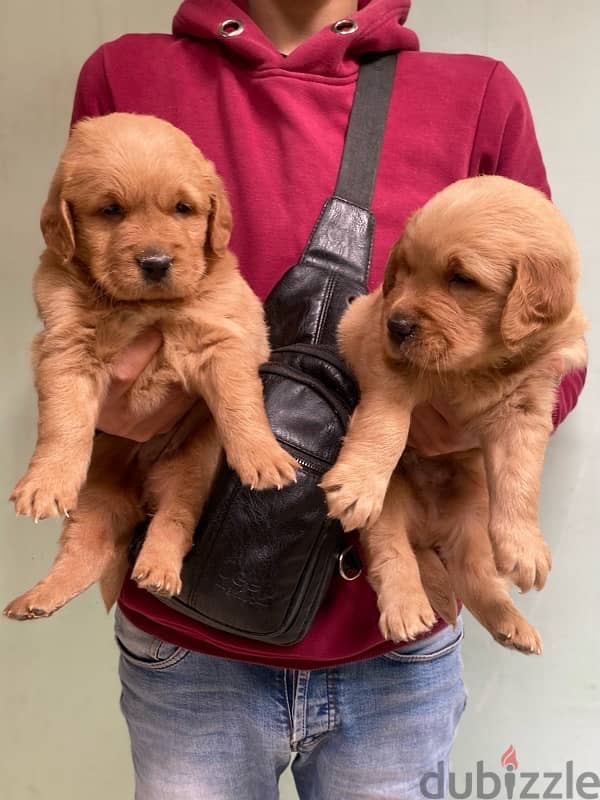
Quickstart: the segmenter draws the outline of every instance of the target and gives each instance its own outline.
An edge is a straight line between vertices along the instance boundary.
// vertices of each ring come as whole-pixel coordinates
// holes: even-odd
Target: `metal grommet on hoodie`
[[[244,30],[244,25],[240,20],[234,19],[227,19],[220,23],[218,27],[218,32],[221,36],[229,38],[240,35]]]
[[[358,30],[358,25],[355,20],[349,18],[345,18],[335,22],[331,27],[331,30],[335,33],[341,35],[345,35],[353,33]]]

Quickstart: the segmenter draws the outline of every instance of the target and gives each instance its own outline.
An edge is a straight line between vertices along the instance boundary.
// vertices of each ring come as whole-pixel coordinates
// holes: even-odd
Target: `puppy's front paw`
[[[545,584],[552,565],[550,550],[539,531],[535,529],[521,534],[491,532],[491,537],[496,565],[500,574],[509,578],[523,593],[535,588],[540,591]]]
[[[361,474],[351,465],[338,461],[324,476],[319,486],[325,491],[330,516],[339,519],[345,531],[349,531],[357,529],[368,529],[374,525],[380,517],[387,488],[387,482],[378,476]]]
[[[273,441],[258,445],[254,443],[248,446],[244,452],[228,452],[228,461],[230,465],[237,473],[242,483],[252,489],[259,490],[276,488],[280,489],[295,480],[299,466],[296,460],[280,446],[273,436]]]
[[[46,467],[42,468],[33,466],[18,483],[9,498],[14,504],[17,514],[34,517],[35,521],[55,516],[68,516],[70,511],[76,507],[78,495],[83,481],[61,468]]]
[[[396,642],[404,642],[413,640],[419,635],[431,629],[436,621],[436,616],[424,592],[420,591],[403,595],[402,600],[380,607],[381,613],[379,621],[379,626],[382,636],[387,639]]]

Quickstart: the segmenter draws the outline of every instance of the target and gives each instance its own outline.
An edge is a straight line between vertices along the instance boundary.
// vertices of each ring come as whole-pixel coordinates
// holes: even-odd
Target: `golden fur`
[[[538,191],[499,176],[483,176],[456,182],[439,193],[411,217],[390,255],[382,288],[353,302],[339,328],[340,348],[359,380],[362,399],[354,414],[339,459],[322,481],[331,514],[340,519],[346,530],[361,528],[370,582],[378,594],[382,635],[395,640],[410,639],[431,627],[435,620],[429,576],[444,583],[430,556],[423,560],[423,550],[433,546],[440,554],[458,596],[498,641],[526,652],[541,652],[540,637],[513,605],[503,575],[524,591],[543,588],[551,565],[550,552],[538,528],[538,497],[545,446],[552,429],[551,418],[560,368],[583,366],[586,356],[582,336],[586,324],[574,298],[580,263],[572,232],[556,208]],[[431,460],[407,451],[396,470],[406,444],[412,409],[427,401],[449,408],[461,426],[480,442],[480,449]]]
[[[38,441],[29,468],[12,493],[17,513],[40,519],[61,514],[67,515],[59,552],[50,574],[26,594],[12,602],[4,612],[15,618],[46,616],[102,577],[106,605],[113,603],[126,568],[124,555],[132,528],[149,512],[154,516],[132,574],[142,587],[169,594],[180,592],[180,568],[224,446],[226,458],[244,483],[258,489],[281,486],[294,479],[296,463],[276,442],[265,414],[258,366],[268,357],[268,339],[261,304],[239,273],[235,257],[228,249],[232,217],[221,182],[211,165],[183,132],[158,118],[120,113],[83,121],[74,128],[55,175],[40,221],[47,246],[34,279],[34,294],[43,326],[33,346],[35,381],[39,397]],[[164,344],[129,392],[130,407],[142,416],[157,408],[175,382],[200,401],[173,433],[143,445],[103,434],[94,438],[95,425],[121,349],[151,325],[160,331]],[[165,270],[153,273],[158,258]]]

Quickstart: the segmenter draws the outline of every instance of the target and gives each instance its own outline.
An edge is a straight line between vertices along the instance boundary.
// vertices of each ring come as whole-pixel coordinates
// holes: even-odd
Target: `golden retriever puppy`
[[[222,445],[228,462],[245,484],[257,489],[283,486],[295,478],[296,461],[279,446],[266,419],[258,367],[268,356],[268,337],[261,304],[239,273],[235,257],[228,249],[232,220],[227,198],[215,170],[183,132],[155,117],[118,113],[79,122],[73,130],[54,177],[40,220],[47,247],[34,279],[34,293],[43,328],[34,341],[33,362],[39,401],[38,441],[28,469],[11,494],[17,513],[41,519],[57,515],[67,516],[59,553],[49,576],[5,609],[7,615],[21,619],[48,615],[104,575],[105,600],[111,604],[123,575],[123,556],[132,528],[149,512],[153,518],[132,574],[140,586],[170,594],[180,591],[180,569],[217,466]],[[151,325],[162,333],[163,345],[130,391],[130,406],[141,415],[153,412],[175,382],[200,401],[173,435],[142,445],[102,434],[94,439],[95,424],[121,349]]]
[[[440,192],[411,217],[390,255],[382,288],[353,302],[339,326],[340,349],[360,381],[361,397],[338,460],[322,481],[331,514],[340,519],[345,529],[361,529],[371,583],[378,594],[383,634],[390,639],[407,640],[430,628],[436,619],[421,582],[413,548],[438,548],[457,594],[499,641],[529,652],[541,649],[538,635],[518,613],[500,576],[507,576],[523,591],[543,587],[551,566],[550,553],[538,527],[538,498],[545,446],[550,434],[559,362],[570,368],[585,364],[584,318],[574,299],[580,259],[570,227],[549,200],[539,191],[496,175],[458,181]],[[480,450],[436,460],[405,458],[393,474],[405,447],[412,409],[425,401],[444,405],[480,445]]]

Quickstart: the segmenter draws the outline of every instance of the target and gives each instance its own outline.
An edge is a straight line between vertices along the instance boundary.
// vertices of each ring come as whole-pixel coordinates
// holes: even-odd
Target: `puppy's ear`
[[[571,265],[565,264],[554,254],[534,255],[526,254],[514,266],[514,282],[506,301],[501,320],[501,335],[506,345],[511,348],[516,347],[522,339],[537,332],[546,326],[556,324],[566,318],[573,307],[575,300],[575,288]]]
[[[210,192],[211,207],[209,212],[206,242],[207,257],[222,258],[225,254],[230,241],[232,226],[232,218],[231,209],[221,180],[216,175],[212,180],[212,186]]]
[[[73,220],[66,200],[61,195],[61,191],[63,180],[61,167],[59,167],[52,180],[47,200],[42,209],[40,223],[43,236],[48,248],[61,258],[63,263],[68,262],[73,257],[75,249],[75,240]]]

